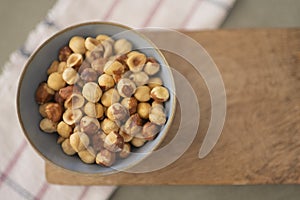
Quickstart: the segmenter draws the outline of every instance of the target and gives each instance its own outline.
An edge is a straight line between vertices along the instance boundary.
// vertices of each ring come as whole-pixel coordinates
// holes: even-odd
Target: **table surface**
[[[209,93],[201,76],[195,72],[188,62],[169,53],[165,53],[168,63],[186,77],[196,92],[201,110],[200,124],[197,135],[189,149],[175,162],[163,169],[149,173],[135,174],[122,172],[105,176],[89,174],[80,174],[65,170],[46,162],[46,177],[49,183],[75,185],[135,185],[168,184],[177,185],[206,184],[300,184],[300,67],[300,29],[244,29],[242,30],[226,30],[183,32],[197,41],[206,49],[220,70],[225,86],[227,98],[227,114],[222,134],[217,144],[211,153],[203,159],[198,159],[198,151],[207,130],[210,118],[210,106]],[[173,125],[162,145],[168,144],[176,133],[177,124],[180,119],[180,113],[176,113]],[[166,37],[162,34],[157,33],[157,37]]]

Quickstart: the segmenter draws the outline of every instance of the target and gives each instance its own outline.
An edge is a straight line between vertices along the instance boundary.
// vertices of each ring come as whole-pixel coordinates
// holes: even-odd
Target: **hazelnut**
[[[67,110],[68,108],[77,109],[83,107],[84,103],[85,103],[85,99],[84,98],[81,94],[77,93],[72,93],[68,99],[66,99],[65,103],[64,101],[64,106]]]
[[[104,106],[108,107],[112,105],[114,103],[115,103],[119,102],[120,98],[120,96],[117,90],[113,88],[110,89],[103,93],[102,97],[101,98],[101,102]]]
[[[68,57],[72,54],[72,50],[67,46],[62,47],[59,51],[59,53],[58,57],[59,61],[67,61]]]
[[[59,92],[55,92],[54,99],[54,101],[60,104],[61,105],[63,105],[65,100],[65,99],[62,98],[59,94]]]
[[[85,48],[89,51],[93,51],[100,43],[100,41],[96,39],[91,37],[87,37],[85,40]]]
[[[111,120],[116,122],[120,122],[124,121],[128,118],[129,114],[128,110],[122,105],[119,103],[116,103],[112,104],[109,108],[108,106],[107,113],[107,117]]]
[[[148,80],[148,85],[151,89],[157,86],[161,86],[163,84],[162,80],[158,77],[153,77]]]
[[[53,97],[55,93],[53,89],[50,88],[47,84],[48,83],[40,83],[36,91],[35,98],[35,99],[38,104],[43,104],[50,101]]]
[[[132,45],[128,40],[124,39],[121,39],[117,40],[114,44],[114,50],[116,54],[125,54],[131,51],[132,49]]]
[[[89,137],[84,133],[80,132],[74,132],[74,133],[70,135],[70,141],[69,139],[71,147],[75,150],[73,151],[79,152],[86,149],[90,143]]]
[[[47,119],[49,118],[45,118],[41,120],[40,123],[40,129],[45,132],[47,133],[51,133],[56,132],[57,127],[57,123],[52,121],[53,120]]]
[[[115,74],[120,75],[124,73],[125,69],[124,67],[120,62],[116,61],[109,61],[105,64],[104,68],[104,72],[109,75],[113,75]]]
[[[97,59],[102,58],[103,58],[104,48],[100,43],[93,51],[87,51],[85,54],[85,58],[88,60],[86,61],[92,62]]]
[[[72,68],[70,67],[77,69],[80,67],[83,61],[83,58],[81,54],[77,53],[72,53],[74,54],[71,54],[68,58],[66,62],[67,66],[67,67]]]
[[[47,113],[45,111],[47,105],[51,103],[44,103],[46,104],[41,104],[39,107],[39,113],[40,113],[42,117],[47,118]]]
[[[112,55],[113,51],[113,48],[111,42],[110,42],[106,40],[101,42],[103,43],[102,44],[104,48],[103,58],[108,58]]]
[[[62,88],[65,87],[66,83],[63,79],[61,74],[57,72],[53,72],[55,73],[50,74],[47,81],[48,86],[52,89],[56,91],[57,91]]]
[[[129,135],[134,136],[140,133],[141,133],[142,129],[142,120],[138,114],[135,114],[131,116],[130,117],[126,122],[124,126],[124,131]]]
[[[106,136],[104,133],[100,132],[92,136],[92,148],[97,152],[98,152],[104,148],[104,140]]]
[[[83,54],[84,54],[86,50],[85,45],[85,39],[83,37],[77,36],[75,36],[71,38],[69,42],[69,46],[72,51],[76,53]]]
[[[83,162],[89,164],[91,164],[95,162],[96,156],[94,150],[92,148],[88,148],[86,149],[78,152],[78,155]]]
[[[115,154],[114,152],[110,152],[110,151],[106,149],[103,149],[97,154],[96,159],[96,163],[100,165],[102,165],[108,167],[112,165],[115,161]]]
[[[135,137],[131,140],[131,144],[135,147],[140,147],[144,145],[146,141],[145,139],[137,137]]]
[[[66,68],[62,74],[62,77],[65,82],[70,85],[72,85],[76,83],[79,79],[79,76],[76,70],[72,68],[67,68],[67,70]]]
[[[138,88],[137,86],[136,92],[135,90],[134,96],[138,101],[142,102],[146,102],[150,100],[150,88],[147,86],[139,86]]]
[[[134,97],[127,98],[129,97],[125,98],[121,101],[121,104],[128,110],[130,115],[134,114],[135,112],[136,114],[137,109],[137,105],[138,103],[136,98]]]
[[[120,129],[119,133],[123,138],[125,143],[126,142],[130,142],[133,138],[133,136],[126,133],[124,129],[124,127],[123,125]]]
[[[60,89],[59,91],[59,95],[65,100],[69,98],[73,93],[78,93],[79,91],[79,90],[76,86],[72,85],[65,87]]]
[[[150,62],[148,61],[144,67],[144,70],[147,74],[151,76],[154,75],[159,72],[160,68],[160,65],[156,62]]]
[[[69,138],[71,133],[72,133],[72,129],[71,126],[70,126],[63,121],[62,121],[58,123],[57,127],[57,131],[60,136],[64,138]]]
[[[156,107],[152,107],[150,110],[149,117],[150,122],[154,123],[155,124],[160,125],[160,126],[165,124],[166,120],[166,113],[165,115],[164,110],[157,106]]]
[[[113,87],[114,87],[115,83],[113,77],[111,75],[105,74],[101,74],[103,75],[99,76],[98,81],[98,83],[101,89],[105,91]]]
[[[122,150],[119,152],[119,157],[125,159],[123,158],[127,158],[130,154],[131,149],[131,145],[127,143],[125,143]]]
[[[117,85],[117,89],[120,95],[120,96],[125,97],[130,97],[135,93],[136,87],[134,83],[134,82],[129,79],[125,78],[124,78],[120,79],[120,80]]]
[[[119,129],[118,125],[113,121],[107,118],[105,118],[101,123],[101,129],[105,132],[103,133],[108,134],[113,131],[118,131]]]
[[[104,147],[107,149],[112,152],[117,152],[122,150],[124,144],[124,140],[122,136],[117,132],[115,131],[113,131],[109,133],[105,138],[104,143]]]
[[[58,67],[57,72],[61,74],[63,73],[63,72],[67,67],[67,63],[65,62],[60,62],[58,65]]]
[[[164,102],[168,100],[169,98],[169,94],[168,89],[164,88],[166,87],[161,86],[157,86],[153,88],[150,93],[151,98],[158,102]]]
[[[91,68],[91,64],[86,60],[82,60],[84,61],[82,62],[80,68],[79,66],[78,73],[80,73],[81,74],[85,69],[90,68]]]
[[[81,119],[80,124],[80,128],[81,132],[83,132],[90,136],[97,133],[98,132],[100,128],[100,124],[98,120],[95,118],[87,116],[85,116]]]
[[[84,107],[84,112],[87,116],[97,118],[101,118],[103,116],[104,112],[103,106],[101,104],[97,103],[87,102]]]
[[[97,35],[96,39],[101,42],[108,41],[111,43],[114,43],[114,40],[110,37],[108,35],[100,34],[101,35]]]
[[[61,146],[63,150],[64,153],[68,155],[74,155],[76,152],[72,147],[70,144],[70,139],[66,139],[62,142]]]
[[[140,53],[133,53],[128,55],[128,58],[126,62],[130,70],[130,71],[134,72],[138,72],[142,71],[143,68],[146,61],[146,56],[144,54]]]
[[[133,81],[136,85],[136,86],[140,86],[144,85],[148,83],[149,79],[148,75],[144,72],[138,72],[134,73],[133,72],[130,76],[129,74],[129,79]]]
[[[149,117],[150,110],[151,106],[149,103],[141,102],[143,103],[139,103],[137,107],[137,112],[141,118],[146,119],[150,118]]]
[[[105,65],[107,61],[105,58],[100,58],[102,57],[95,59],[91,62],[91,66],[93,70],[94,69],[98,74],[102,74],[104,70]]]
[[[57,60],[54,60],[51,64],[47,71],[48,76],[49,75],[54,72],[57,72],[58,71],[58,67],[59,63]]]
[[[81,79],[86,82],[93,82],[97,80],[98,76],[97,72],[93,69],[91,68],[87,68],[83,70],[80,76]]]
[[[147,140],[152,140],[155,136],[158,132],[159,134],[160,128],[161,127],[151,122],[147,122],[143,127],[142,133],[143,137]]]
[[[99,101],[102,95],[102,91],[98,85],[99,84],[97,84],[93,82],[89,82],[84,85],[82,90],[82,94],[85,98],[87,100],[91,102],[95,103]]]
[[[49,103],[45,106],[44,110],[45,108],[44,112],[47,118],[54,122],[56,122],[60,121],[60,120],[62,116],[63,110],[60,104],[56,103]]]
[[[77,121],[78,123],[82,117],[82,113],[80,109],[72,109],[70,108],[66,110],[65,111],[63,114],[63,120],[66,124],[70,125],[74,125]]]

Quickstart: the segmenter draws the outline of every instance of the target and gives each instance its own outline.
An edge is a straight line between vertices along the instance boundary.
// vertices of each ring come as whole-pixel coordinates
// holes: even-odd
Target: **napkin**
[[[213,29],[218,27],[223,21],[236,0],[143,0],[58,0],[51,10],[50,9],[44,20],[39,23],[34,30],[32,30],[23,46],[12,54],[9,60],[5,65],[0,75],[0,83],[1,87],[0,92],[1,99],[0,110],[1,115],[0,126],[0,147],[1,151],[0,162],[0,193],[1,199],[94,199],[101,200],[108,199],[118,186],[65,186],[49,184],[45,178],[44,162],[28,143],[23,134],[18,122],[16,108],[16,95],[18,79],[28,58],[40,44],[52,35],[64,28],[75,24],[90,21],[108,21],[120,23],[134,28],[155,27],[161,27],[175,29],[197,30],[202,29]]]

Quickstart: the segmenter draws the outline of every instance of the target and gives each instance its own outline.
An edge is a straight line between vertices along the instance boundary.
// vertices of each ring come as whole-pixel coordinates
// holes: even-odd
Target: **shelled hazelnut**
[[[91,148],[89,148],[78,152],[78,155],[83,162],[89,164],[91,164],[95,162],[96,156],[94,150]]]
[[[168,100],[169,98],[169,93],[167,89],[165,87],[161,86],[157,86],[155,87],[151,90],[150,95],[154,100],[161,103],[162,102],[164,102]]]
[[[70,143],[71,147],[75,150],[74,151],[78,152],[83,150],[87,148],[90,143],[90,139],[89,138],[85,133],[79,132],[74,132],[74,133],[70,135]]]
[[[84,69],[83,69],[80,75],[80,77],[83,81],[88,82],[94,82],[98,79],[98,75],[96,71],[92,68],[86,68]]]
[[[72,54],[72,51],[70,47],[69,46],[65,46],[63,47],[59,50],[59,54],[58,57],[59,61],[67,61],[68,57]]]
[[[119,102],[120,98],[120,96],[117,90],[113,88],[110,89],[103,93],[102,98],[101,96],[101,101],[102,105],[106,106],[107,107],[108,107],[115,103]]]
[[[128,110],[130,115],[134,114],[134,112],[135,114],[137,110],[137,106],[138,102],[136,98],[134,97],[127,98],[129,97],[125,98],[123,98],[123,100],[121,102],[122,105]]]
[[[93,82],[89,82],[84,85],[82,90],[82,94],[88,102],[89,101],[95,103],[99,101],[102,95],[102,91],[99,86],[99,85]]]
[[[128,110],[121,104],[119,103],[116,103],[112,104],[109,108],[108,106],[107,112],[107,116],[110,120],[118,122],[122,122],[128,118],[129,114]]]
[[[63,79],[61,74],[57,72],[53,72],[55,73],[50,74],[47,81],[48,86],[52,89],[56,91],[57,91],[62,88],[65,87],[66,83]]]
[[[71,147],[70,143],[70,139],[65,139],[61,144],[61,146],[63,150],[64,153],[68,155],[73,155],[77,152]]]
[[[77,53],[72,53],[68,58],[66,62],[67,67],[72,68],[78,69],[81,65],[83,61],[83,58],[81,54]]]
[[[119,157],[125,159],[123,158],[127,158],[130,154],[131,148],[130,144],[126,143],[125,142],[122,149],[119,153]]]
[[[125,54],[131,51],[132,49],[132,45],[128,40],[124,39],[118,39],[120,40],[116,40],[116,42],[114,44],[114,50],[116,54]]]
[[[83,37],[77,36],[75,36],[71,38],[69,42],[69,46],[72,51],[76,53],[83,54],[86,52],[85,43],[85,39]]]
[[[53,97],[55,93],[55,91],[48,86],[47,83],[40,83],[36,91],[35,98],[36,102],[39,104],[43,104],[50,101]]]
[[[97,133],[100,128],[100,124],[98,120],[95,118],[87,116],[84,116],[80,121],[80,130],[88,135],[92,135]]]
[[[101,123],[100,125],[102,130],[103,130],[105,134],[108,134],[113,131],[117,131],[119,130],[119,126],[113,121],[107,118],[105,118]]]
[[[114,131],[110,132],[105,138],[104,143],[104,148],[105,148],[112,152],[118,152],[122,150],[124,144],[124,140],[122,136],[116,131]]]
[[[45,118],[41,120],[39,125],[41,130],[47,133],[51,133],[56,132],[57,128],[57,123],[50,120],[51,119]]]
[[[130,97],[135,93],[136,87],[135,83],[129,79],[125,78],[123,78],[118,82],[117,87],[117,89],[120,95],[120,96],[125,97]]]
[[[70,126],[63,121],[62,121],[58,123],[57,127],[57,131],[60,136],[64,138],[69,138],[73,130],[72,130],[71,126]]]
[[[115,162],[116,156],[114,152],[110,152],[110,151],[106,149],[103,149],[97,154],[96,159],[96,163],[100,165],[102,165],[108,167],[110,166]]]
[[[111,76],[107,74],[103,74],[101,75],[100,75],[98,79],[98,83],[101,89],[105,91],[113,87],[114,87],[115,83],[115,82],[112,76]]]
[[[98,118],[102,118],[104,114],[104,110],[102,105],[98,103],[87,102],[84,107],[83,109],[85,114],[90,117]]]

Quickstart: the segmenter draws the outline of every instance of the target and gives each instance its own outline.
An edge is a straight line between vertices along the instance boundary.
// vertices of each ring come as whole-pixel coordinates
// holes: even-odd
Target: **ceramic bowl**
[[[32,55],[25,66],[20,79],[17,96],[17,108],[19,120],[24,133],[28,141],[38,153],[41,156],[47,161],[55,165],[65,169],[81,173],[113,173],[117,171],[116,169],[126,169],[135,165],[141,161],[163,141],[170,127],[175,111],[175,88],[172,73],[162,53],[157,49],[153,43],[144,36],[128,27],[118,24],[99,22],[91,22],[89,23],[79,24],[65,29],[57,33],[42,44]],[[163,79],[164,86],[168,88],[170,92],[170,97],[169,101],[165,103],[167,117],[167,121],[156,138],[152,141],[148,142],[143,146],[134,150],[137,154],[130,155],[128,158],[117,161],[113,166],[113,168],[105,167],[95,164],[86,164],[82,162],[78,156],[69,156],[63,153],[61,146],[56,143],[57,139],[57,134],[50,134],[42,132],[39,127],[39,123],[42,118],[38,110],[39,106],[35,101],[35,92],[40,82],[47,80],[47,69],[53,60],[57,59],[58,52],[61,47],[68,44],[69,39],[73,36],[77,35],[85,37],[91,36],[94,37],[99,34],[105,34],[110,35],[114,39],[124,38],[130,41],[133,45],[133,49],[137,49],[147,55],[155,58],[162,66],[159,76]]]

